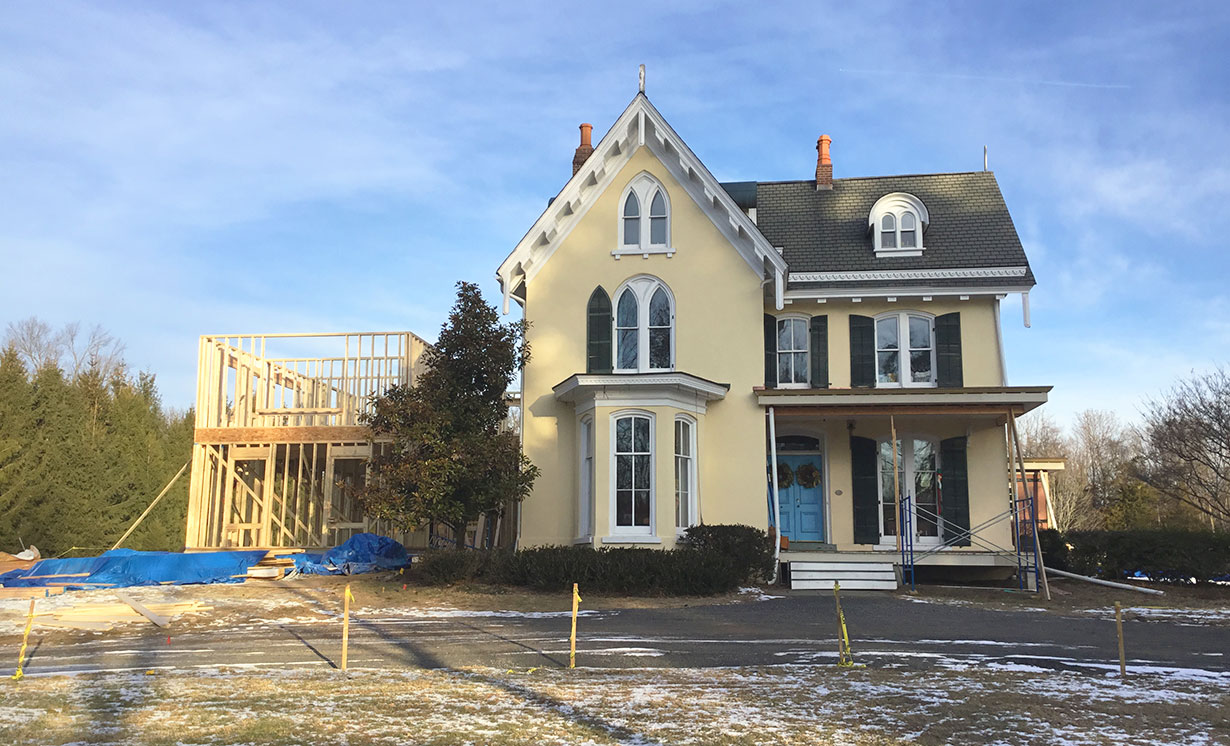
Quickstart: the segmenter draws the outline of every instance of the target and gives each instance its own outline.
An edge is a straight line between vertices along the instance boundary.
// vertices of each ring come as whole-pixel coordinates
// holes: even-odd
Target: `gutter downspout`
[[[1000,307],[1001,301],[997,295],[994,302],[994,311],[996,342],[998,349],[1001,368],[1001,373],[1002,385],[1006,387],[1008,384],[1008,379],[1006,367],[1006,359],[1003,341]]]
[[[770,406],[768,410],[770,450],[770,469],[773,499],[773,512],[775,539],[774,546],[774,558],[773,573],[771,584],[777,584],[780,568],[781,531],[780,524],[780,512],[778,478],[776,467],[776,460],[777,456],[775,430],[775,418],[774,407]]]

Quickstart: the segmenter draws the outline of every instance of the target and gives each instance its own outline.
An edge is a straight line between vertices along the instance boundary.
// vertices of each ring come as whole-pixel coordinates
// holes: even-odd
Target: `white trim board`
[[[921,298],[928,300],[933,297],[958,297],[964,300],[970,297],[1002,296],[1013,293],[1028,293],[1031,288],[1019,286],[958,287],[898,286],[892,287],[882,286],[861,288],[797,288],[787,290],[784,295],[785,302],[789,304],[795,301],[807,300],[852,299],[856,301],[865,298]]]
[[[777,305],[781,308],[781,295],[788,267],[783,257],[758,230],[754,221],[740,209],[718,181],[642,93],[638,93],[597,145],[583,167],[576,172],[500,266],[496,274],[504,295],[504,313],[508,312],[510,299],[521,282],[529,283],[563,241],[611,184],[618,173],[640,147],[648,147],[760,279],[770,276],[777,284]]]
[[[1025,266],[1010,267],[964,268],[936,269],[843,271],[825,272],[791,272],[788,277],[790,282],[830,282],[919,280],[1024,277],[1027,271]]]

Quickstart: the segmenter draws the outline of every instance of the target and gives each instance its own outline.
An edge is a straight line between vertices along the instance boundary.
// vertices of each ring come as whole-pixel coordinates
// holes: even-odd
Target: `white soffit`
[[[519,282],[531,280],[609,186],[639,147],[648,147],[759,277],[763,278],[768,270],[779,286],[777,296],[780,300],[787,269],[785,260],[760,232],[753,221],[735,203],[715,178],[643,94],[639,92],[599,143],[583,166],[567,183],[496,271],[504,294],[504,311],[508,312],[509,298]]]

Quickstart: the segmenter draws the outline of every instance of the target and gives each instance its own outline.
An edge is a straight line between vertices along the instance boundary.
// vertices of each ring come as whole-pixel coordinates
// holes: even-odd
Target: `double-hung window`
[[[808,350],[808,320],[803,318],[787,318],[777,320],[777,382],[779,387],[787,387],[797,385],[808,386],[810,380]]]
[[[653,508],[653,420],[648,414],[631,413],[617,416],[614,421],[614,467],[615,473],[614,530],[623,533],[651,533]]]
[[[905,386],[935,386],[935,359],[934,320],[931,316],[907,312],[893,312],[876,318],[876,345],[877,385],[883,387]]]
[[[578,537],[588,537],[593,535],[594,477],[594,459],[595,453],[594,430],[594,418],[590,416],[581,420],[580,444],[581,463],[578,514]]]
[[[674,463],[676,529],[683,531],[696,523],[695,448],[695,425],[691,420],[680,417],[674,423],[675,462]]]

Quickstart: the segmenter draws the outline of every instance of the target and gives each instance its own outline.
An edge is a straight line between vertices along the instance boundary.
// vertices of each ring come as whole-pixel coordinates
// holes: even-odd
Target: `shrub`
[[[746,525],[702,525],[688,528],[683,539],[683,545],[704,551],[712,551],[730,557],[737,567],[745,568],[746,574],[741,581],[754,583],[767,581],[772,575],[774,560],[773,546],[766,532]]]
[[[1069,552],[1065,538],[1057,529],[1040,529],[1038,536],[1045,566],[1052,569],[1070,571],[1069,558]]]
[[[747,526],[709,526],[690,530],[686,541],[674,550],[631,548],[593,548],[589,546],[543,547],[514,551],[491,551],[439,550],[423,553],[414,562],[414,575],[424,583],[439,584],[474,581],[563,592],[576,583],[589,592],[683,595],[709,595],[732,591],[746,583],[764,579],[772,569],[772,550],[765,533]]]
[[[1165,529],[1123,531],[1076,531],[1063,535],[1063,540],[1072,547],[1067,553],[1066,568],[1056,559],[1055,568],[1110,579],[1132,577],[1138,572],[1154,580],[1185,582],[1204,582],[1230,574],[1230,533]]]
[[[474,580],[482,573],[489,561],[487,553],[457,549],[442,549],[425,552],[415,557],[411,567],[412,574],[427,584],[441,585]]]

